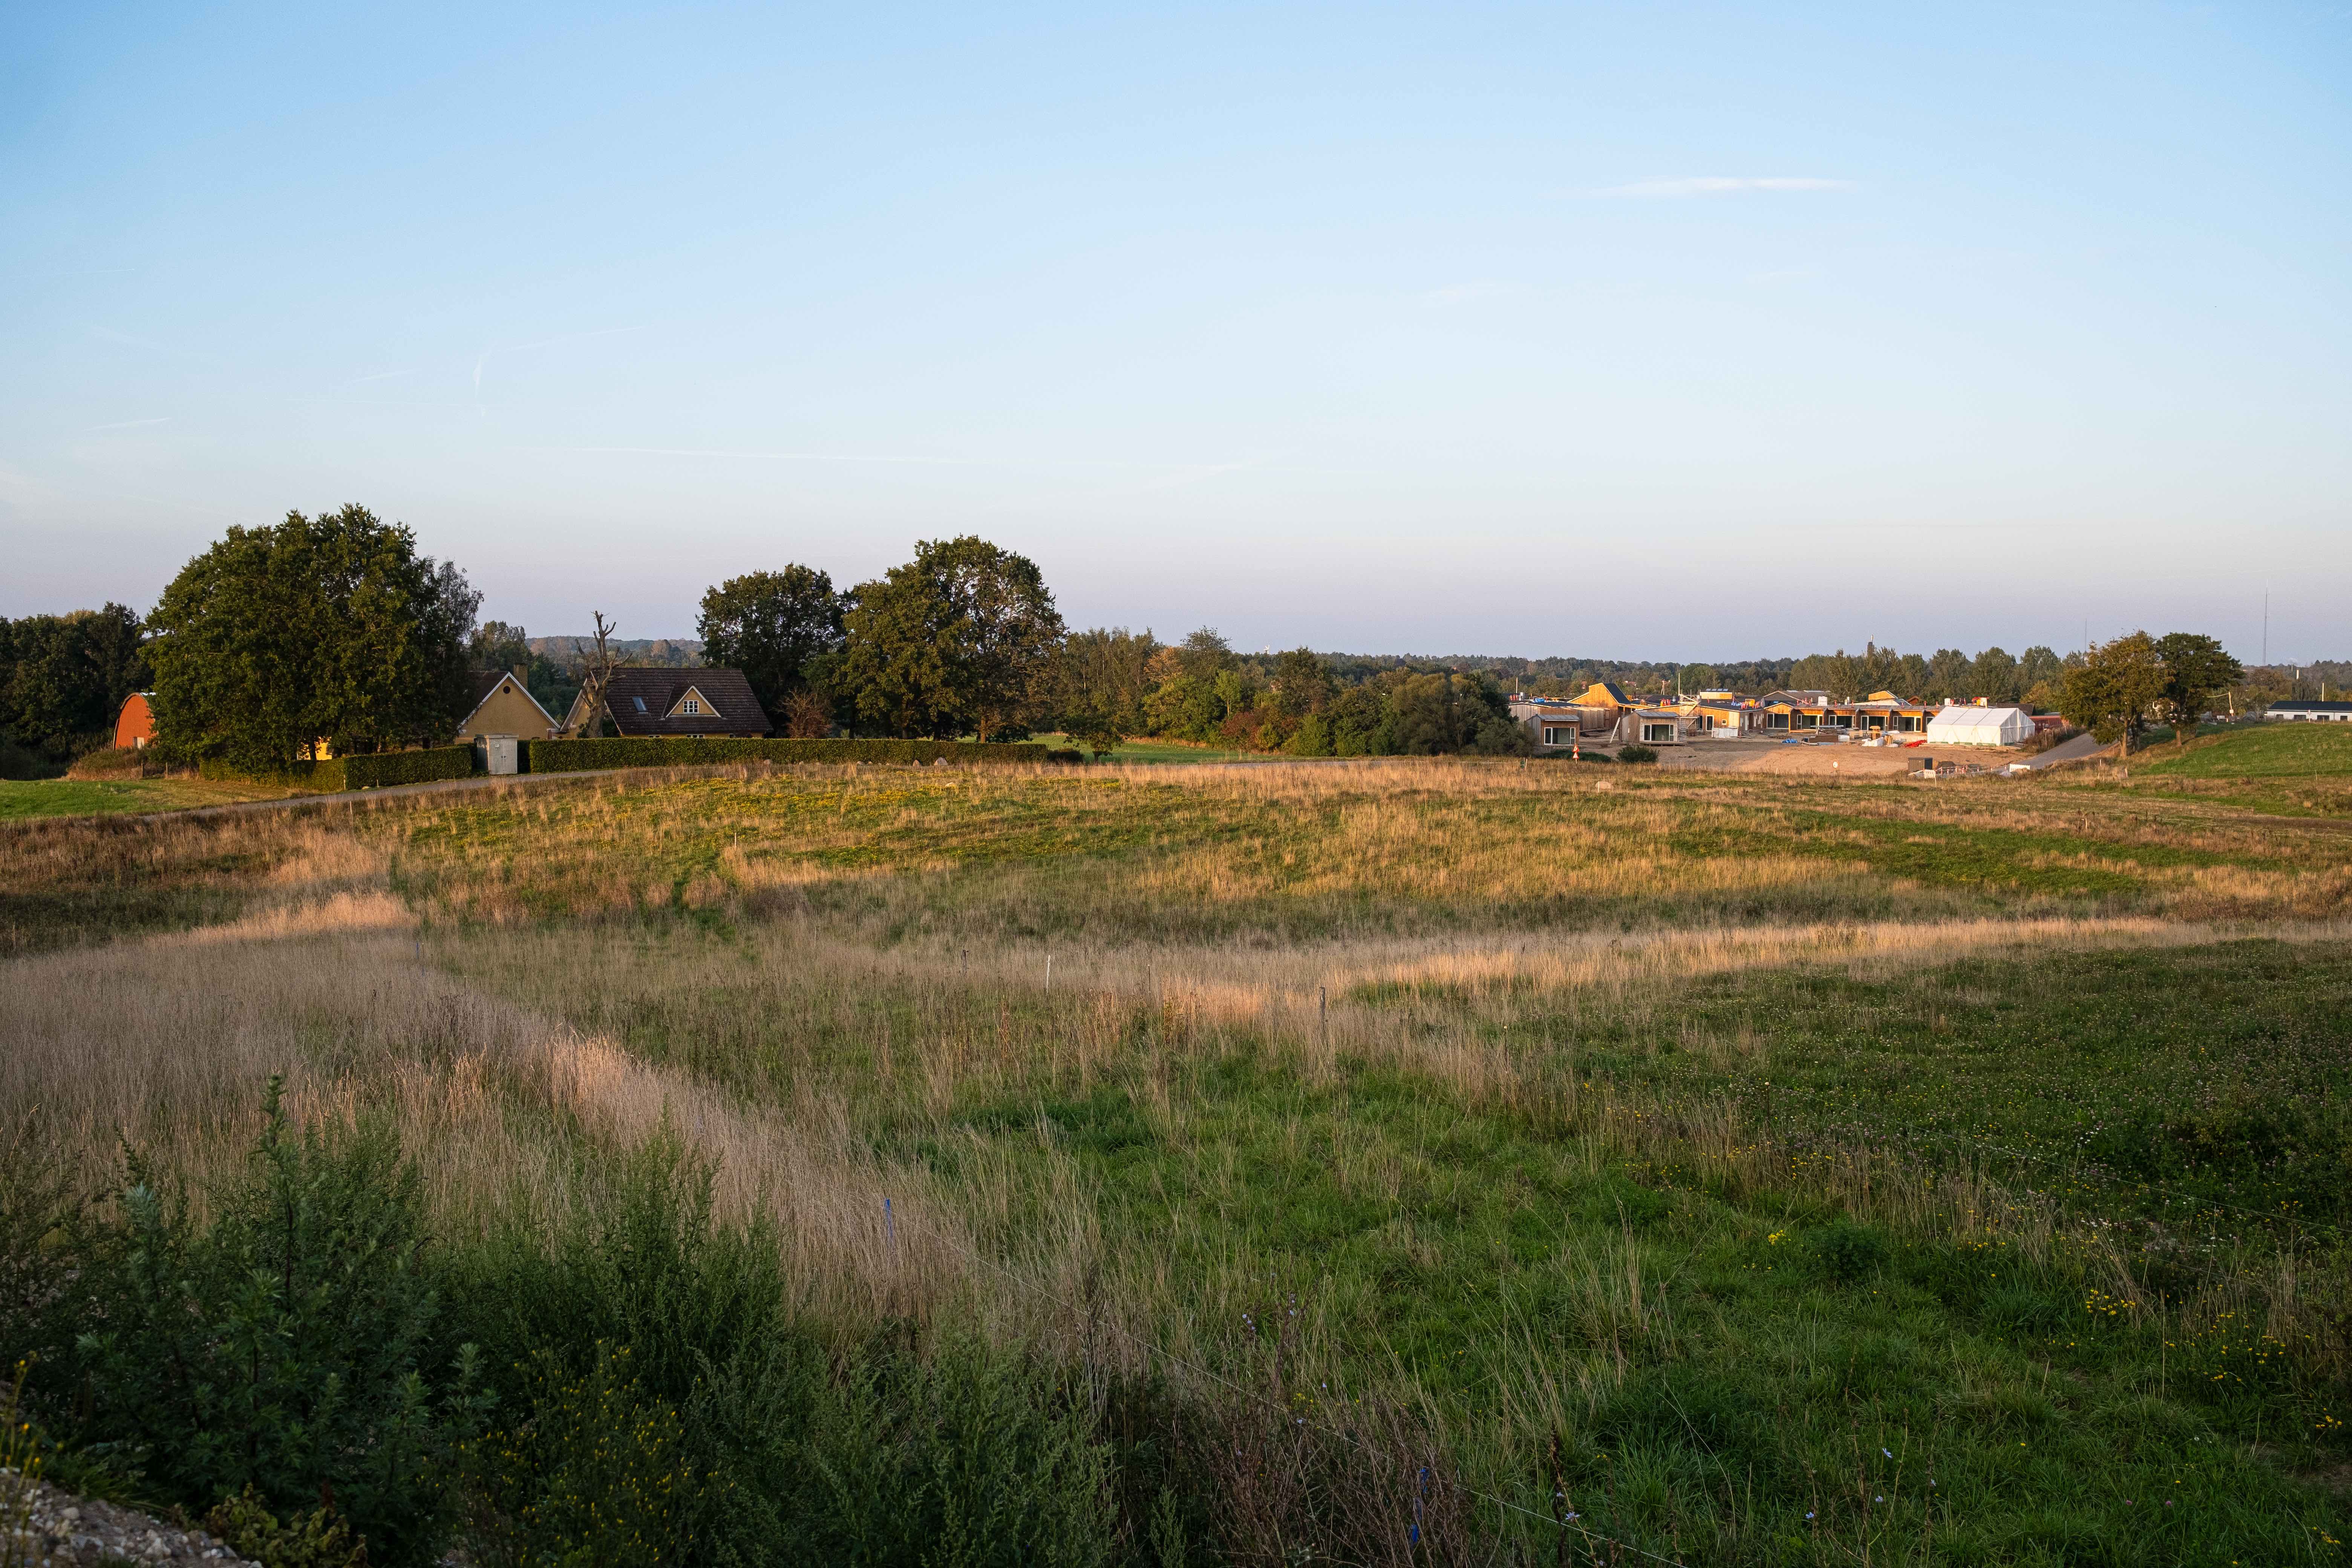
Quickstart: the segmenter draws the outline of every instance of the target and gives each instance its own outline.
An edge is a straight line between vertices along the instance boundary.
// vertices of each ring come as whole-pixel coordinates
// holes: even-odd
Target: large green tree
[[[862,728],[906,736],[950,736],[969,731],[984,740],[1021,730],[1050,705],[1064,626],[1036,563],[972,535],[938,542],[919,542],[914,560],[855,590],[856,605],[845,615],[845,646],[830,670],[831,685],[854,707]]]
[[[125,697],[145,689],[152,679],[140,618],[127,607],[110,603],[103,608],[0,621],[0,735],[58,762],[106,742]]]
[[[845,616],[851,601],[835,590],[827,573],[793,563],[776,572],[757,572],[728,580],[703,595],[698,626],[705,664],[741,669],[770,717],[780,716],[789,698],[809,688],[812,665],[840,650],[845,641]]]
[[[2021,694],[2018,661],[1997,645],[1982,651],[1970,662],[1966,689],[1953,691],[1950,695],[1980,698],[1994,703],[2014,703]]]
[[[1123,628],[1097,628],[1068,635],[1062,647],[1057,676],[1056,719],[1064,731],[1100,755],[1145,729],[1144,700],[1152,687],[1150,667],[1160,647],[1151,632],[1131,633]]]
[[[2175,631],[2156,639],[2156,651],[2164,667],[2165,681],[2160,706],[2167,719],[2184,736],[2189,735],[2220,694],[2245,677],[2243,668],[2215,637]]]
[[[1507,699],[1492,680],[1483,676],[1454,673],[1407,675],[1391,689],[1386,751],[1407,755],[1470,753],[1521,756],[1532,750],[1532,740],[1526,729],[1510,719]]]
[[[2124,740],[2126,753],[2137,742],[2165,695],[2167,673],[2155,640],[2142,630],[2090,648],[2080,664],[2067,670],[2060,694],[2060,710],[2069,721],[2090,730],[2102,741]]]
[[[314,518],[292,511],[276,526],[232,528],[225,538],[188,563],[166,589],[151,620],[158,724],[162,740],[183,753],[219,756],[245,767],[285,767],[325,740],[340,753],[445,739],[471,696],[466,647],[479,599],[457,567],[416,553],[413,531],[352,505]]]
[[[1337,694],[1337,683],[1326,661],[1310,648],[1301,647],[1276,655],[1271,681],[1274,708],[1287,718],[1301,718],[1326,709]]]
[[[1907,694],[1930,700],[1968,698],[1976,694],[1972,689],[1972,662],[1962,649],[1943,647],[1927,659],[1927,680]]]

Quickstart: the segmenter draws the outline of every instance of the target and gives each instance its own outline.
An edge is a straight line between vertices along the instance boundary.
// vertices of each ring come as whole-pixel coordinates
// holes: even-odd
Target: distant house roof
[[[507,669],[473,670],[473,701],[457,728],[461,736],[468,721],[504,686],[510,685],[513,691],[531,703],[545,720],[551,731],[557,727],[557,721],[529,691],[526,683]]]
[[[764,736],[772,727],[740,670],[717,668],[671,668],[625,667],[614,669],[606,697],[606,710],[618,732],[625,736]],[[583,694],[567,722],[583,720]],[[686,711],[690,700],[698,711]]]

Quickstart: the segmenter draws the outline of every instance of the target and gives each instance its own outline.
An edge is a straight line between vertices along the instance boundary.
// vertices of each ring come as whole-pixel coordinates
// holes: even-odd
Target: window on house
[[[643,697],[632,697],[635,711],[641,714],[647,711]]]
[[[693,697],[688,697],[682,701],[682,711],[688,715],[698,715],[701,710],[698,700]]]

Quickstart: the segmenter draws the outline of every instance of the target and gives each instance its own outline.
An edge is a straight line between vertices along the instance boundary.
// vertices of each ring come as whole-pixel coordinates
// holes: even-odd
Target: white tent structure
[[[1938,710],[1930,717],[1926,738],[1929,745],[2014,746],[2030,740],[2035,732],[2032,717],[2023,708],[1954,705]]]

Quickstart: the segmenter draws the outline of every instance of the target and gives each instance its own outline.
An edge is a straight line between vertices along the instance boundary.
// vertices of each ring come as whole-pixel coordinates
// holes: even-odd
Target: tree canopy
[[[2126,752],[2136,745],[2152,721],[2162,719],[2184,734],[2190,731],[2223,689],[2244,679],[2245,671],[2214,637],[2176,631],[2157,638],[2141,630],[2091,648],[2080,663],[2066,670],[2061,690],[2061,710],[2069,721],[2092,730],[2101,740],[2125,739]]]
[[[862,728],[904,736],[950,736],[969,731],[983,740],[1022,732],[1050,706],[1065,626],[1034,562],[968,534],[941,542],[918,542],[915,559],[854,590],[856,604],[845,614],[845,646],[828,674],[836,693],[852,704]]]
[[[2198,634],[2173,632],[2156,639],[2155,648],[2166,674],[2160,707],[2168,721],[2184,733],[2191,729],[2212,706],[2217,695],[2245,678],[2242,664],[2229,654],[2216,638]]]
[[[43,755],[54,765],[110,742],[112,725],[125,698],[152,682],[140,617],[125,606],[110,603],[102,608],[0,620],[0,737]]]
[[[703,595],[698,626],[705,664],[741,669],[763,709],[773,718],[782,714],[789,699],[809,688],[813,666],[844,647],[845,611],[853,600],[835,590],[827,573],[793,563],[776,572],[757,572],[727,580]]]
[[[2083,662],[2067,671],[2061,691],[2061,711],[2069,721],[2090,730],[2103,742],[2123,738],[2126,752],[2140,739],[2165,692],[2168,676],[2155,639],[2142,630],[2091,647]]]
[[[283,768],[327,741],[338,754],[446,738],[472,693],[465,645],[480,599],[456,566],[417,554],[410,529],[383,522],[362,506],[311,517],[294,511],[272,527],[237,528],[186,565],[165,591],[152,618],[158,732],[166,744],[187,754],[217,755],[242,766]]]

